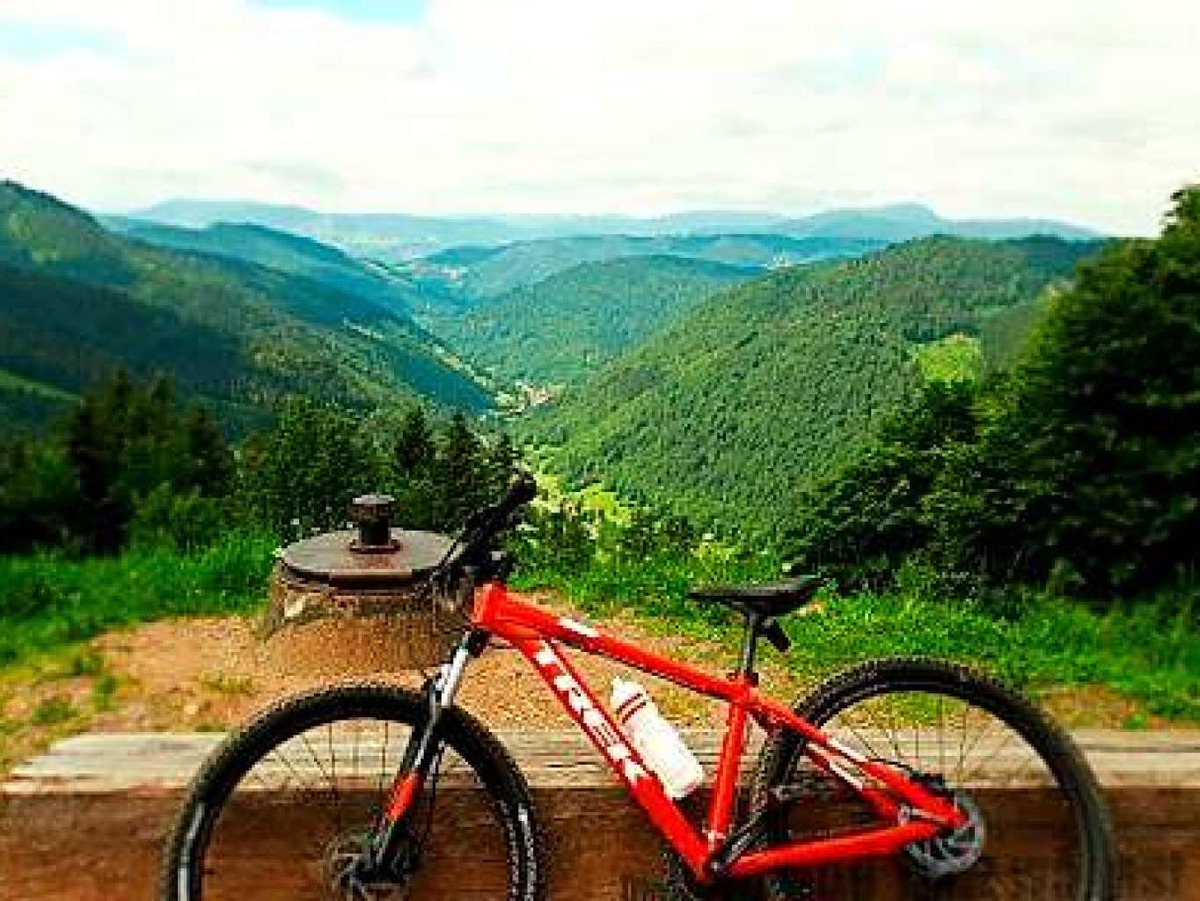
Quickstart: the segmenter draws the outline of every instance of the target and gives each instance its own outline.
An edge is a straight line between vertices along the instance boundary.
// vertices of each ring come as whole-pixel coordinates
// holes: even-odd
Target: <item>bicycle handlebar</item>
[[[527,473],[519,473],[511,483],[504,499],[501,500],[497,506],[503,510],[506,515],[510,515],[523,505],[533,500],[537,493],[537,484],[533,477]]]
[[[518,509],[535,498],[537,493],[537,483],[528,473],[520,473],[511,482],[504,497],[495,504],[481,508],[470,515],[465,522],[462,531],[431,575],[431,579],[448,576],[466,566],[478,565],[485,555],[490,558],[490,544],[493,539],[509,527],[512,518]]]

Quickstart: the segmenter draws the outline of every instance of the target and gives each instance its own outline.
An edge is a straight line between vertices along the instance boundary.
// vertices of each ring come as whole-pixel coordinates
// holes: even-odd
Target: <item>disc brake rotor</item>
[[[328,845],[325,855],[325,884],[329,901],[404,901],[409,895],[407,886],[394,881],[381,882],[364,877],[363,861],[368,859],[371,846],[371,832],[366,829],[355,829],[336,836]]]
[[[964,873],[973,867],[981,858],[986,837],[986,830],[982,812],[976,803],[967,795],[955,791],[950,797],[956,809],[967,815],[967,822],[952,832],[906,846],[904,852],[910,864],[922,875],[931,880],[935,880]]]

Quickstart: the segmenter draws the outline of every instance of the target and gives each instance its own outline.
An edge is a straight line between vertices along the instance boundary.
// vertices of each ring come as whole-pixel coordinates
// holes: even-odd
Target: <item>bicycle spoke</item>
[[[939,761],[939,772],[944,773],[945,769],[944,724],[944,698],[940,695],[937,696],[938,716],[938,739]]]
[[[1086,864],[1108,848],[1102,820],[1091,818],[1086,797],[1075,793],[1085,769],[1069,782],[1060,780],[1051,764],[1064,765],[1056,734],[1023,705],[982,680],[978,688],[953,667],[917,661],[898,661],[864,668],[814,694],[814,711],[802,713],[814,726],[832,734],[840,729],[867,747],[878,738],[863,725],[873,720],[883,723],[895,759],[913,767],[913,775],[955,805],[965,815],[965,826],[907,846],[899,855],[780,874],[767,878],[768,901],[800,897],[917,899],[1007,896],[1069,900],[1113,896],[1092,891],[1107,884],[1108,874]],[[834,798],[811,797],[788,809],[770,825],[771,844],[815,839],[854,824],[854,809],[839,801],[836,815]],[[857,810],[871,809],[860,799]]]
[[[897,762],[903,764],[907,764],[907,758],[900,748],[899,743],[895,740],[896,734],[896,725],[897,721],[894,709],[889,709],[888,714],[889,719],[888,726],[888,730],[889,740],[895,752]]]

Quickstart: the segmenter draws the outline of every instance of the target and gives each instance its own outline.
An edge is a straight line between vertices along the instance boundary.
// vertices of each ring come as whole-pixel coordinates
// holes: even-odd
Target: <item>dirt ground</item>
[[[43,662],[0,683],[0,771],[46,746],[55,739],[71,732],[218,731],[230,729],[278,699],[325,684],[362,678],[381,679],[415,687],[422,682],[421,672],[390,666],[380,644],[359,630],[340,640],[328,641],[324,625],[291,627],[263,640],[254,619],[227,617],[161,621],[103,635],[81,651]],[[493,648],[472,664],[461,692],[460,703],[494,729],[561,729],[573,727],[556,699],[528,663],[512,649]],[[678,687],[598,658],[575,653],[569,656],[598,696],[607,701],[613,676],[633,677],[647,686],[663,713],[680,725],[721,727],[723,708]],[[610,629],[654,652],[694,661],[718,674],[731,668],[734,660],[718,646],[677,637],[653,635],[629,620],[608,624]],[[782,697],[793,697],[801,689],[782,669],[764,672],[764,687]]]
[[[61,737],[75,732],[221,731],[233,728],[276,700],[323,684],[360,678],[382,679],[415,687],[422,681],[421,673],[391,665],[386,644],[372,627],[330,637],[326,624],[290,627],[264,640],[254,619],[230,617],[163,621],[105,634],[82,649],[45,660],[0,680],[0,773]],[[469,669],[460,703],[495,729],[563,729],[572,727],[555,698],[526,661],[512,649],[491,649]],[[721,727],[724,708],[677,687],[597,658],[575,653],[572,659],[598,696],[607,701],[613,675],[633,677],[645,684],[666,716],[679,725]],[[1100,687],[1077,687],[1052,693],[1043,703],[1067,726],[1163,725],[1140,712],[1136,704]],[[689,638],[653,634],[631,618],[605,623],[610,630],[655,652],[699,663],[716,673],[727,671],[734,662],[727,650]],[[807,688],[766,656],[762,688],[777,697],[791,700]],[[567,615],[573,611],[543,597]]]

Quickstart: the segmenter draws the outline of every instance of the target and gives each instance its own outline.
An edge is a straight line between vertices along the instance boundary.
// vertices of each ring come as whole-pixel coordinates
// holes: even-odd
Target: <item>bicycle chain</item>
[[[737,886],[716,888],[697,885],[689,869],[671,847],[664,849],[666,901],[740,901],[744,898],[757,898],[753,891],[739,895]],[[803,770],[794,774],[788,786],[788,805],[800,804],[817,808],[848,798],[852,795],[839,781],[806,762]],[[874,818],[865,808],[856,822],[824,830],[814,830],[804,834],[803,839],[813,840],[832,835],[849,825],[868,825]]]

